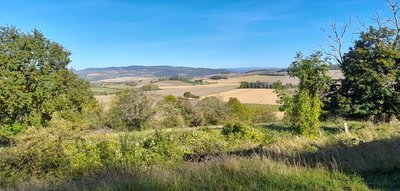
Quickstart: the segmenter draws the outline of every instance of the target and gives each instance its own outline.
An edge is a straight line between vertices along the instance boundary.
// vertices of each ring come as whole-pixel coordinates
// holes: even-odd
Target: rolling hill
[[[86,79],[92,81],[96,81],[109,79],[122,78],[144,78],[167,77],[173,77],[177,76],[188,77],[198,77],[223,73],[229,73],[229,71],[225,69],[196,68],[190,67],[161,66],[144,66],[135,65],[131,66],[118,67],[96,68],[89,68],[82,70],[75,71],[76,73]]]

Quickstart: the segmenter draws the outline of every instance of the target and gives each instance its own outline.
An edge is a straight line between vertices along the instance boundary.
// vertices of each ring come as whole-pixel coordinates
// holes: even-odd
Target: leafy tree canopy
[[[67,68],[70,61],[69,57],[71,53],[67,51],[59,44],[48,39],[39,31],[35,30],[31,33],[24,33],[14,27],[0,27],[0,132],[16,133],[22,129],[15,127],[28,126],[46,126],[56,111],[63,117],[67,118],[71,117],[71,113],[81,113],[95,105],[95,101],[87,83]]]
[[[400,99],[400,49],[396,30],[385,27],[375,28],[370,26],[369,31],[361,32],[359,39],[355,42],[354,46],[350,48],[348,53],[344,54],[342,68],[344,78],[339,86],[331,89],[336,91],[331,98],[330,108],[332,112],[338,113],[348,118],[354,119],[371,120],[376,122],[381,121],[388,121],[394,117],[399,117]]]

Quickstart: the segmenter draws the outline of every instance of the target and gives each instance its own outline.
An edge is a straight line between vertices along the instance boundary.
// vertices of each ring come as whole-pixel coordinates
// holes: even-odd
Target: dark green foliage
[[[0,27],[0,131],[0,135],[10,136],[20,132],[26,126],[46,126],[56,112],[60,112],[62,117],[73,118],[82,114],[90,108],[95,106],[95,101],[92,93],[89,89],[89,84],[85,81],[81,79],[66,67],[70,62],[69,57],[71,53],[67,51],[60,45],[44,37],[42,33],[35,29],[32,33],[24,33],[13,27]]]
[[[108,125],[113,128],[120,129],[142,130],[150,123],[155,116],[157,111],[156,102],[153,96],[144,92],[131,89],[127,89],[118,93],[111,107],[108,115],[109,115]]]
[[[140,86],[140,90],[145,91],[153,91],[160,90],[159,86],[156,84],[153,83],[145,85],[141,87]]]
[[[220,80],[227,79],[229,78],[225,76],[215,75],[216,76],[211,76],[210,79],[215,80]]]
[[[224,125],[222,130],[222,134],[226,136],[234,135],[245,136],[250,131],[248,127],[240,123],[235,123],[231,122]]]
[[[344,55],[341,67],[344,77],[344,79],[332,85],[331,89],[331,93],[328,97],[326,109],[330,111],[332,115],[353,119],[370,120],[375,122],[384,121],[390,121],[392,118],[400,116],[400,57],[399,44],[395,41],[396,35],[396,30],[385,27],[378,28],[370,27],[368,31],[361,32],[359,38],[349,52]]]
[[[241,81],[240,84],[239,88],[245,88],[262,89],[274,89],[274,83],[264,82],[259,81],[253,82]],[[286,83],[284,86],[285,89],[291,89],[296,87],[297,86],[291,83]]]
[[[200,96],[195,95],[190,92],[186,92],[183,94],[184,98],[189,99],[189,98],[194,99],[200,99]]]
[[[321,94],[327,89],[330,79],[328,75],[328,66],[325,62],[321,60],[321,53],[318,52],[305,59],[301,54],[297,54],[296,60],[291,65],[288,70],[288,74],[292,77],[297,77],[300,81],[298,87],[298,91],[295,95],[291,96],[284,92],[282,83],[277,83],[275,84],[278,95],[282,104],[281,109],[285,112],[285,116],[294,127],[298,128],[300,133],[313,137],[317,135],[318,129],[320,125],[319,118],[321,111],[322,104],[320,100]]]
[[[221,133],[229,139],[235,140],[237,139],[241,139],[250,140],[259,141],[263,140],[264,135],[256,129],[250,127],[239,122],[229,122],[223,126]]]

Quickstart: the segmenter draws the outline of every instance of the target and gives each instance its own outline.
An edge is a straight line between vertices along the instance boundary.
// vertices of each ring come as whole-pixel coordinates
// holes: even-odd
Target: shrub
[[[196,95],[195,95],[190,92],[186,92],[183,94],[184,98],[189,99],[190,98],[194,99],[198,99],[201,97]]]
[[[180,110],[184,118],[189,126],[213,125],[216,125],[226,120],[227,109],[226,105],[223,101],[216,97],[207,97],[198,101],[186,99],[182,98],[178,100],[177,106]]]
[[[197,102],[196,107],[198,114],[200,114],[202,121],[202,125],[216,125],[222,122],[226,119],[227,109],[226,104],[220,99],[216,97],[212,96],[213,97],[207,97]]]
[[[159,109],[157,119],[159,119],[160,123],[161,126],[165,128],[179,128],[184,126],[185,125],[185,121],[180,109],[176,107],[177,103],[177,100],[175,96],[170,97],[168,96],[164,97],[164,102],[158,104],[162,107]]]
[[[178,98],[177,103],[177,107],[185,120],[185,121],[187,125],[192,127],[194,126],[198,126],[202,125],[202,118],[195,106],[195,103],[191,100],[183,98]]]
[[[177,100],[176,96],[172,95],[168,95],[164,97],[163,100],[164,102],[169,103],[173,105],[175,105],[176,104],[178,100]]]
[[[228,137],[239,138],[243,138],[253,140],[261,140],[262,136],[262,134],[261,133],[256,131],[256,130],[249,127],[240,123],[234,122],[230,122],[226,124],[225,124],[222,130],[222,134]]]
[[[243,104],[236,98],[229,98],[229,100],[227,103],[228,114],[227,118],[231,119],[229,120],[247,121],[250,119],[251,112],[250,111],[248,107]]]
[[[147,127],[153,119],[157,111],[155,98],[151,95],[146,93],[131,89],[127,89],[118,93],[109,111],[109,116],[108,125],[113,128],[119,129],[121,128],[125,128],[133,130],[141,130]]]

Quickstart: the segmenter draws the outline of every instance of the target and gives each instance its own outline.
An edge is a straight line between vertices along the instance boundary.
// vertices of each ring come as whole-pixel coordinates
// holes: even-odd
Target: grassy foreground
[[[376,125],[358,122],[349,122],[350,133],[344,133],[338,123],[326,123],[322,129],[320,137],[315,140],[298,135],[296,130],[281,124],[266,124],[255,127],[244,127],[237,132],[227,131],[219,127],[207,128],[174,128],[161,131],[150,130],[135,132],[122,132],[104,129],[88,129],[64,122],[54,123],[55,128],[31,128],[17,138],[16,146],[0,148],[0,188],[7,190],[395,190],[400,188],[400,172],[400,157],[397,153],[400,144],[398,124],[388,124]]]
[[[355,190],[360,191],[369,189],[362,181],[359,177],[350,176],[337,172],[330,172],[326,169],[318,168],[314,169],[296,166],[290,166],[272,161],[267,159],[260,159],[255,157],[246,159],[230,158],[225,160],[194,164],[188,163],[174,169],[152,169],[145,171],[139,168],[123,169],[110,169],[100,172],[96,175],[91,177],[86,177],[79,180],[66,183],[58,186],[36,187],[37,190],[239,190],[343,190]],[[32,184],[28,187],[32,188]]]

